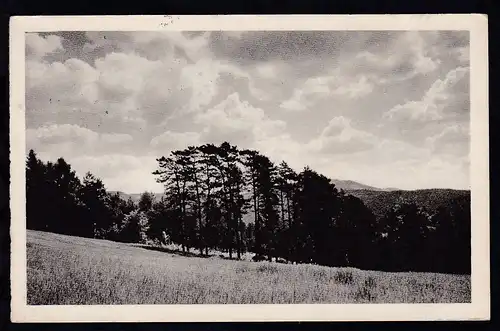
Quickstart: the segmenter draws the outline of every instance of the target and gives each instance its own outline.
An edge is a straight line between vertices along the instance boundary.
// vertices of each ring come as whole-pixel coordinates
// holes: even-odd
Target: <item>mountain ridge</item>
[[[448,204],[451,200],[468,196],[470,199],[470,190],[462,189],[436,188],[407,190],[394,188],[379,188],[367,185],[351,180],[345,180],[333,179],[332,182],[339,190],[341,189],[347,194],[358,198],[374,213],[377,218],[383,217],[388,210],[394,205],[403,201],[413,202],[424,208],[431,213],[437,210],[441,206]],[[120,197],[126,200],[130,198],[135,202],[139,201],[140,197],[143,193],[127,193],[119,191],[109,191],[112,193],[119,193]],[[152,193],[157,201],[161,199],[164,194],[163,193]],[[249,214],[244,218],[247,222],[252,220],[253,216]]]
[[[337,189],[343,189],[344,191],[359,190],[385,191],[386,190],[398,190],[400,189],[392,188],[380,188],[368,185],[358,182],[351,180],[332,179],[331,182],[335,185]]]
[[[470,191],[470,189],[463,189],[441,188],[433,188],[411,189],[402,189],[393,187],[389,187],[381,188],[364,184],[356,181],[351,180],[331,179],[331,181],[339,191],[341,189],[347,192],[367,191],[384,192],[411,192],[420,191],[439,190],[444,191],[448,190],[453,191]],[[121,196],[126,198],[131,197],[134,201],[138,201],[140,197],[143,193],[131,193],[120,191],[112,190],[108,192],[115,193],[119,193]],[[150,192],[157,198],[161,198],[164,193],[160,192]]]
[[[331,181],[339,191],[341,189],[345,191],[360,190],[383,191],[395,191],[401,189],[393,188],[380,188],[368,185],[358,182],[352,180],[348,180],[332,179]],[[138,201],[142,193],[129,193],[121,191],[109,191],[112,193],[119,193],[122,197],[125,196],[127,200],[131,196],[134,201]],[[161,198],[164,194],[160,192],[150,192],[157,198]]]

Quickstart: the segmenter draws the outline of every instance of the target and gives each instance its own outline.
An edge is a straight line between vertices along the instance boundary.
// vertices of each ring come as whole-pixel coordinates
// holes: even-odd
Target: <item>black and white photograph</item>
[[[326,319],[333,315],[327,308],[357,310],[387,304],[405,304],[403,311],[417,309],[407,304],[426,304],[428,316],[453,309],[445,304],[480,305],[468,312],[479,318],[489,317],[489,289],[488,260],[474,261],[474,256],[488,257],[488,230],[487,115],[487,44],[480,39],[473,48],[471,30],[488,33],[484,17],[457,16],[454,24],[414,23],[377,26],[364,18],[358,30],[353,17],[347,27],[306,29],[305,21],[267,18],[267,28],[252,27],[252,17],[212,18],[204,29],[201,18],[158,17],[150,27],[136,28],[124,18],[115,28],[103,17],[86,23],[83,17],[72,22],[79,27],[68,30],[68,20],[35,30],[37,20],[18,33],[15,46],[19,85],[20,102],[12,105],[11,141],[15,140],[17,192],[12,198],[20,210],[12,213],[13,257],[17,246],[24,250],[12,272],[19,271],[19,304],[28,309],[85,307],[105,310],[157,305],[167,313],[178,306],[208,315],[210,307],[240,309],[306,306],[297,316],[322,313]],[[216,20],[232,22],[216,29]]]

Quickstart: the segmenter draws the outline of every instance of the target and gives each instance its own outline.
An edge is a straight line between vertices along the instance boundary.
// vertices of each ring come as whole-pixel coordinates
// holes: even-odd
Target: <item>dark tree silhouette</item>
[[[331,180],[307,167],[297,174],[285,161],[276,165],[267,157],[253,150],[241,150],[227,142],[218,146],[209,144],[173,151],[169,155],[158,158],[158,168],[154,173],[158,182],[164,184],[164,196],[157,202],[152,193],[143,193],[136,205],[132,199],[122,200],[120,193],[109,193],[100,179],[88,172],[81,181],[64,159],[43,163],[31,149],[26,160],[26,228],[79,236],[102,238],[127,242],[146,242],[150,239],[157,244],[177,243],[185,251],[195,247],[203,255],[208,255],[211,249],[226,251],[230,257],[242,258],[244,252],[256,253],[255,260],[286,260],[298,263],[313,263],[330,266],[349,266],[365,269],[397,271],[429,271],[451,273],[471,273],[471,229],[470,194],[450,194],[448,199],[441,197],[434,191],[424,191],[425,198],[418,198],[418,192],[400,193],[395,203],[384,207],[383,212],[372,209],[380,205],[368,199],[371,210],[358,198],[335,187]],[[355,193],[359,196],[372,196],[367,193]]]
[[[138,204],[138,209],[141,211],[146,212],[152,209],[155,198],[152,192],[143,192],[145,193],[141,194]]]
[[[252,209],[254,217],[254,239],[252,245],[252,251],[259,255],[264,255],[263,244],[263,227],[259,211],[260,210],[259,199],[259,194],[258,190],[259,186],[259,179],[258,175],[260,155],[257,151],[249,150],[240,151],[240,161],[246,169],[246,180],[250,188],[249,188],[252,205]]]
[[[98,178],[88,172],[83,179],[83,186],[81,191],[83,200],[86,207],[86,216],[93,226],[94,237],[99,238],[105,238],[109,229],[111,228],[113,224],[111,214],[109,207],[110,203],[110,198],[102,181]]]
[[[46,182],[47,176],[45,166],[42,161],[37,158],[36,153],[32,150],[30,150],[26,163],[26,200],[27,226],[29,229],[42,230],[49,230],[49,224],[45,222],[50,220],[47,208]]]

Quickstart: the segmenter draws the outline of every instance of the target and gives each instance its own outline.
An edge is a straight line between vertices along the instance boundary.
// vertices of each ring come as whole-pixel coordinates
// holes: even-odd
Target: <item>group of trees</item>
[[[352,238],[373,242],[374,215],[358,199],[338,191],[329,179],[308,168],[299,173],[294,172],[285,162],[276,165],[268,158],[254,150],[239,150],[226,142],[218,146],[210,144],[174,151],[167,157],[158,158],[159,168],[155,173],[159,182],[165,185],[164,207],[168,210],[170,216],[154,218],[155,228],[167,231],[172,239],[188,249],[194,246],[202,255],[208,253],[208,249],[215,248],[228,251],[231,257],[234,253],[238,259],[245,250],[255,252],[259,258],[271,260],[279,258],[298,263],[310,262],[328,265],[340,265],[349,263],[349,259],[360,265],[364,257],[356,251]],[[253,216],[248,227],[243,220],[245,215]]]
[[[267,157],[254,150],[241,150],[227,142],[220,145],[206,144],[175,151],[158,159],[158,169],[153,173],[165,189],[163,197],[157,201],[152,194],[144,193],[137,205],[131,200],[124,201],[118,194],[109,194],[100,180],[89,173],[81,181],[62,158],[55,163],[42,163],[31,150],[27,160],[27,222],[28,228],[81,236],[132,242],[143,242],[147,240],[164,243],[166,238],[180,245],[183,250],[197,249],[201,255],[208,255],[212,249],[228,252],[230,256],[239,259],[246,250],[255,253],[257,259],[279,260],[300,263],[313,263],[330,266],[350,266],[366,269],[399,271],[407,270],[469,273],[470,269],[470,197],[454,199],[434,212],[427,211],[412,202],[398,202],[382,217],[378,217],[359,199],[336,188],[328,178],[307,167],[297,174],[285,161],[276,165]]]
[[[125,201],[117,194],[107,192],[102,181],[89,172],[84,177],[82,182],[63,158],[59,158],[55,163],[49,162],[45,163],[38,159],[34,151],[30,150],[26,164],[26,220],[28,229],[47,231],[77,236],[95,238],[102,238],[125,241],[138,241],[141,232],[134,231],[140,226],[141,218],[137,207],[132,200]]]

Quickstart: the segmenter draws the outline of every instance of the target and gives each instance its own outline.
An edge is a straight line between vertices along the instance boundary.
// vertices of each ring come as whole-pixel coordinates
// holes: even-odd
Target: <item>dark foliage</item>
[[[194,248],[203,256],[208,256],[210,250],[226,251],[231,258],[240,259],[243,253],[249,251],[255,253],[254,260],[266,260],[284,263],[312,263],[330,266],[350,266],[363,269],[401,271],[429,271],[451,273],[470,273],[470,234],[471,220],[469,191],[450,191],[446,195],[435,190],[383,192],[355,191],[351,194],[338,189],[330,179],[307,167],[298,174],[284,162],[277,165],[264,155],[252,150],[240,150],[226,142],[219,146],[208,144],[171,152],[168,156],[158,158],[158,169],[153,173],[165,189],[161,198],[151,193],[143,193],[135,204],[131,198],[124,200],[121,193],[109,193],[101,180],[89,173],[81,181],[62,158],[55,163],[42,163],[33,151],[29,152],[26,165],[27,193],[27,228],[86,237],[92,237],[135,243],[178,244],[187,255]],[[341,278],[341,282],[353,281]]]

